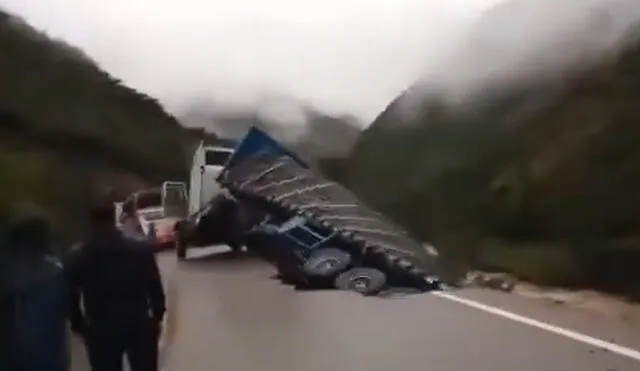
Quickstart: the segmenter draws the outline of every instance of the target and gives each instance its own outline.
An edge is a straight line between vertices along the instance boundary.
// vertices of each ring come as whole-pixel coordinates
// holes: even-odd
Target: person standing
[[[121,230],[126,237],[140,241],[146,240],[147,239],[141,224],[133,201],[128,201],[130,202],[125,202],[122,208],[122,223]]]
[[[0,265],[0,369],[10,371],[66,371],[69,367],[69,355],[67,329],[67,288],[61,262],[53,253],[51,238],[51,229],[48,220],[38,212],[24,213],[19,209],[6,231],[6,238],[1,242]]]
[[[91,208],[89,215],[91,230],[79,249],[68,261],[67,270],[71,293],[70,323],[72,331],[84,338],[92,370],[97,371],[119,371],[123,369],[122,359],[125,354],[132,371],[158,371],[158,343],[162,322],[166,308],[164,290],[159,271],[152,249],[148,244],[125,237],[116,227],[114,221],[114,207],[112,203],[99,203]],[[81,296],[84,310],[80,306]]]

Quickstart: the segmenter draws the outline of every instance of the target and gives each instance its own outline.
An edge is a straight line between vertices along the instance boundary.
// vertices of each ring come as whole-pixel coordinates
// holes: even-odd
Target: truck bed
[[[218,180],[233,194],[238,198],[261,200],[289,212],[302,215],[313,222],[338,232],[343,239],[361,246],[364,252],[374,251],[409,259],[417,263],[428,263],[429,257],[419,242],[411,238],[407,232],[377,212],[368,207],[346,188],[335,182],[327,180],[295,158],[284,154],[262,153],[246,157],[230,165]]]

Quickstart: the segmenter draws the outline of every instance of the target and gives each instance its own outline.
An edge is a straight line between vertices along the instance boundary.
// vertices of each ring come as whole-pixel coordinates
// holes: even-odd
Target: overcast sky
[[[158,98],[173,112],[178,113],[193,101],[214,97],[218,99],[250,99],[263,91],[274,91],[292,95],[308,101],[329,112],[354,114],[366,122],[372,119],[399,93],[423,74],[447,52],[482,11],[501,0],[179,0],[0,0],[4,8],[22,16],[33,25],[82,48],[104,68],[130,85]]]

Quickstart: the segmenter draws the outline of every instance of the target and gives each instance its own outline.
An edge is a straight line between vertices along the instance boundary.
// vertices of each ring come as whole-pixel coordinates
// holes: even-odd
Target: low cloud
[[[427,71],[450,50],[482,11],[500,0],[458,0],[436,1],[414,0],[263,0],[206,1],[196,0],[64,0],[54,1],[32,0],[0,0],[0,6],[20,15],[35,26],[82,48],[104,68],[130,85],[159,98],[173,112],[181,112],[195,100],[212,99],[227,102],[248,102],[259,100],[264,93],[277,92],[296,97],[332,114],[353,114],[367,124],[399,93]]]

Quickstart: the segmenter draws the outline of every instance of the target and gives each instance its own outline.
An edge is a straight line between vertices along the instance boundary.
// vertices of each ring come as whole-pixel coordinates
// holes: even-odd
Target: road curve
[[[413,370],[446,371],[474,370],[483,371],[598,370],[640,370],[640,362],[633,358],[493,314],[444,298],[427,294],[393,299],[367,298],[352,293],[332,291],[299,292],[268,278],[274,272],[262,262],[245,259],[236,260],[225,254],[217,254],[178,263],[170,253],[158,257],[166,278],[175,287],[174,304],[175,327],[163,355],[164,371],[209,371],[213,369],[240,371],[367,371]],[[494,294],[470,291],[455,294],[482,302],[486,296],[488,303],[512,311],[521,310],[523,315],[560,326],[567,324],[585,328],[571,328],[595,336],[609,336],[605,340],[618,335],[632,348],[640,338],[640,332],[635,324],[623,326],[601,317],[587,318],[582,314],[573,314],[567,309],[546,307],[538,300],[526,300]]]

